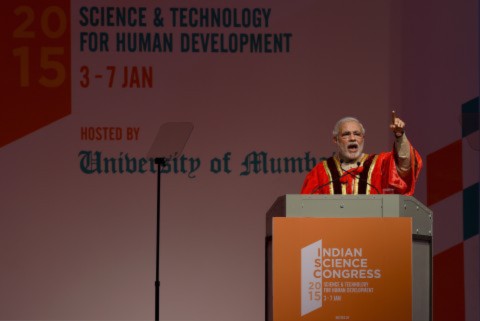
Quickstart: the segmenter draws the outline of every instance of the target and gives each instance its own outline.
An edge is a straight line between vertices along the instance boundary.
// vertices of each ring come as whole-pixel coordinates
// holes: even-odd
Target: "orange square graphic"
[[[354,320],[401,320],[412,320],[412,218],[273,218],[273,321]]]

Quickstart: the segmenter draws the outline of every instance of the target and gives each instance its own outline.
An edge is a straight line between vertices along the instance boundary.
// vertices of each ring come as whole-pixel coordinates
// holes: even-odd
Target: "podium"
[[[406,264],[405,274],[408,280],[402,283],[408,285],[405,290],[411,299],[406,305],[411,316],[410,320],[421,321],[432,320],[432,252],[433,226],[432,211],[413,197],[393,194],[379,195],[302,195],[292,194],[279,197],[268,211],[266,216],[265,269],[265,317],[266,321],[284,320],[273,313],[276,311],[275,302],[279,304],[290,304],[290,301],[300,306],[300,294],[292,300],[288,299],[284,302],[279,303],[278,296],[283,296],[283,292],[277,292],[284,286],[275,283],[284,282],[285,272],[279,280],[279,271],[285,271],[290,266],[301,265],[292,258],[289,262],[275,265],[275,256],[282,247],[291,247],[290,242],[276,243],[276,237],[280,234],[279,229],[275,230],[275,224],[291,225],[297,226],[302,220],[306,220],[306,231],[314,223],[320,226],[335,226],[331,229],[344,230],[343,226],[354,226],[366,220],[368,224],[385,222],[391,225],[380,225],[379,230],[368,233],[375,243],[385,243],[390,240],[403,237],[408,246],[405,258],[402,262]],[[319,282],[320,296],[328,301],[328,297],[333,298],[331,302],[323,302],[324,306],[337,306],[341,308],[335,298],[341,300],[341,295],[327,295],[324,291],[332,291],[324,285],[329,285],[327,275],[315,270],[316,276],[322,277],[323,283]],[[404,225],[408,224],[401,237],[381,230],[383,226],[398,225]],[[380,292],[366,282],[365,288],[346,288],[347,292],[363,291]],[[319,320],[319,318],[309,318],[308,313],[301,313],[296,320]],[[321,257],[315,260],[317,267],[330,262],[328,257],[323,257],[324,264]],[[340,312],[334,319],[356,319]],[[287,282],[300,283],[300,277],[296,275]],[[396,258],[398,253],[388,253],[385,257]],[[342,281],[342,288],[333,288],[334,291],[345,291],[345,286]],[[317,292],[309,291],[311,300],[315,299]],[[359,287],[362,282],[348,283]],[[319,232],[318,239],[324,238],[323,232]],[[301,270],[303,283],[303,275],[305,268],[302,264]],[[374,277],[371,270],[369,275],[363,277]],[[308,250],[308,246],[302,249],[302,261],[304,249]],[[368,258],[363,258],[366,267]],[[366,305],[360,309],[370,309]],[[317,248],[323,245],[314,244]],[[312,287],[317,283],[310,282]],[[277,272],[277,278],[272,277]],[[383,302],[377,302],[379,307]],[[277,294],[277,301],[273,296]],[[377,235],[382,235],[380,239]]]

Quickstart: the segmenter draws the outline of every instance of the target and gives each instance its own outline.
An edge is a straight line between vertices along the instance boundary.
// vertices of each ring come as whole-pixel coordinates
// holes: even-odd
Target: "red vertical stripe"
[[[433,260],[433,321],[465,321],[465,305],[464,282],[464,263],[463,242],[435,256]]]

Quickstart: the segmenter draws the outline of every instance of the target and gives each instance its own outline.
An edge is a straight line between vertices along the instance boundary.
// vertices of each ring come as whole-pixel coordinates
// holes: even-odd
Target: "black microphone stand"
[[[343,174],[338,177],[327,182],[323,184],[319,185],[310,192],[310,194],[314,194],[316,192],[320,189],[338,180],[340,180],[345,176],[345,172],[342,167],[343,161],[344,160],[340,159],[340,169],[341,167]],[[335,155],[335,154],[336,153],[332,154]]]
[[[155,291],[155,320],[159,321],[160,291],[159,271],[160,261],[160,207],[161,185],[161,170],[162,166],[165,166],[167,161],[166,158],[155,158],[155,164],[157,164],[157,207],[156,242],[156,268]]]
[[[345,174],[340,175],[342,176],[337,177],[337,178],[327,182],[328,183],[326,183],[319,185],[310,192],[310,194],[313,194],[325,186],[330,184],[338,180],[342,179],[345,175]]]
[[[357,178],[357,176],[350,172],[350,170],[344,170],[342,166],[343,162],[342,160],[340,166],[340,167],[343,173],[345,173],[342,175],[348,174],[356,179],[359,179],[359,181],[363,181],[368,185],[374,188],[377,193],[377,194],[381,194],[377,188],[373,185],[369,183],[365,180],[360,178],[360,176],[359,174]],[[359,162],[357,162],[357,168],[362,164]]]

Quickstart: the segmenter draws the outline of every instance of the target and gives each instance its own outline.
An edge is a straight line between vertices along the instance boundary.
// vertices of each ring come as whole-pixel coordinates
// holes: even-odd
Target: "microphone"
[[[345,173],[359,180],[360,181],[364,182],[371,187],[373,187],[377,193],[377,194],[381,194],[377,188],[373,185],[368,182],[367,180],[363,179],[358,175],[363,172],[364,168],[363,166],[359,166],[362,164],[359,162],[357,162],[357,167],[352,169],[346,170],[343,169],[342,165],[344,161],[342,160],[340,160],[340,167],[344,174],[343,173],[342,178],[346,177]],[[346,184],[346,179],[345,182]]]
[[[336,181],[336,180],[340,180],[341,183],[344,184],[347,182],[342,181],[342,177],[343,179],[345,175],[344,173],[343,175],[324,184],[318,186],[309,194],[313,194],[317,191],[323,187],[328,185]]]
[[[345,162],[342,160],[340,160],[341,165],[340,166],[341,169],[344,174],[342,178],[341,182],[343,183],[347,183],[348,182],[347,177],[349,176],[345,175],[346,173],[347,174],[355,178],[357,178],[361,181],[360,177],[357,177],[359,174],[363,172],[364,167],[359,165],[362,163],[358,162],[357,163],[357,167],[346,170],[343,169],[342,164]]]
[[[317,191],[323,187],[328,185],[338,180],[343,184],[346,184],[347,182],[344,178],[346,175],[346,173],[345,173],[340,176],[331,180],[328,182],[318,186],[314,189],[312,191],[310,194],[314,194]]]

